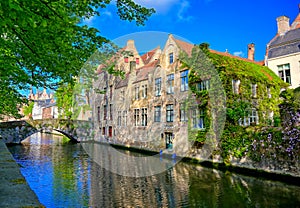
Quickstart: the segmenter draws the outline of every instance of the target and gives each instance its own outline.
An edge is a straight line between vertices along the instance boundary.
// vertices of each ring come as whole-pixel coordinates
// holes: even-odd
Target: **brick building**
[[[99,141],[106,141],[156,150],[164,149],[173,150],[178,154],[185,153],[191,146],[189,135],[192,132],[206,131],[205,111],[197,106],[199,102],[189,88],[189,74],[190,70],[179,61],[179,55],[183,52],[190,57],[194,45],[175,38],[170,34],[163,49],[158,47],[142,55],[137,51],[133,40],[128,40],[127,44],[122,50],[131,52],[131,55],[118,57],[115,69],[125,71],[125,79],[118,78],[108,73],[99,66],[97,73],[98,78],[93,84],[93,89],[103,92],[93,94],[93,120],[96,134],[95,139]],[[259,80],[263,83],[273,82],[277,79],[281,82],[267,67],[262,67],[263,63],[254,61],[254,44],[248,44],[248,58],[237,57],[225,52],[209,50],[209,53],[215,54],[215,58],[226,57],[235,60],[235,64],[242,64],[236,69],[237,75],[232,74],[231,66],[221,73],[230,72],[226,82],[231,87],[225,90],[237,101],[249,102],[250,108],[240,119],[235,124],[247,127],[251,124],[258,125],[260,118],[266,117],[266,110],[259,107],[260,101],[269,102],[271,91],[278,95],[280,90],[263,85],[258,89],[256,76],[257,70],[262,70]],[[193,84],[198,91],[210,90],[210,75]],[[213,110],[214,105],[210,110],[210,117],[218,119]],[[212,136],[214,133],[214,124],[210,124]],[[244,73],[240,72],[244,66],[248,69]],[[272,118],[273,114],[270,110],[268,117]],[[218,66],[221,70],[225,67]],[[242,63],[251,63],[246,65]],[[263,112],[259,112],[261,108]]]

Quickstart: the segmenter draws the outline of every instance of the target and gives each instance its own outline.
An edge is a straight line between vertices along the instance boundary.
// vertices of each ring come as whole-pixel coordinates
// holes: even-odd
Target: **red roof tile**
[[[230,53],[226,52],[221,52],[210,49],[208,50],[212,53],[213,53],[229,57],[244,61],[254,63],[262,66],[264,65],[264,61],[255,61],[245,58],[244,58],[237,56],[231,55]]]
[[[155,53],[160,47],[159,46],[154,49],[142,55],[141,58],[146,66],[148,64]]]
[[[192,54],[192,50],[194,46],[193,44],[185,42],[185,41],[180,40],[176,39],[173,37],[174,40],[180,49],[184,51],[190,56]]]
[[[296,29],[300,28],[300,12],[297,17],[295,19],[291,25],[291,29]]]

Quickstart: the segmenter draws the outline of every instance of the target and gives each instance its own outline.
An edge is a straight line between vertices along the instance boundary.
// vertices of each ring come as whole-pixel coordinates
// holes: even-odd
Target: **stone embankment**
[[[16,162],[7,148],[4,142],[0,136],[0,207],[6,207],[10,208],[15,207],[44,207],[39,201],[35,193],[31,189],[22,174],[21,174],[19,165]]]

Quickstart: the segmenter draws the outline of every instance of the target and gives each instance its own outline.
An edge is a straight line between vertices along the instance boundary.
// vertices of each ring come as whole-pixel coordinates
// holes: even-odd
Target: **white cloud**
[[[89,26],[92,26],[93,23],[96,18],[96,16],[93,16],[89,18],[84,18],[83,21],[83,23]]]
[[[105,12],[101,12],[100,15],[109,16],[107,17],[112,17],[112,13],[109,11],[103,11]]]
[[[85,18],[83,19],[83,23],[89,26],[93,26],[94,23],[97,19],[97,21],[102,20],[102,21],[107,19],[108,18],[112,18],[112,13],[110,11],[106,10],[104,11],[100,11],[100,18],[97,16],[93,16],[89,18]]]
[[[180,4],[179,10],[177,14],[178,19],[181,21],[190,21],[192,18],[192,16],[186,16],[185,14],[187,10],[190,6],[190,3],[189,2],[184,0],[184,2],[183,0]]]
[[[241,51],[237,51],[233,53],[233,55],[241,57],[244,57],[244,53]]]

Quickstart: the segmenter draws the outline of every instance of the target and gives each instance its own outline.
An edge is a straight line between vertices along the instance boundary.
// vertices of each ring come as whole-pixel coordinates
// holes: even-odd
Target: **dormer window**
[[[169,55],[169,62],[171,65],[174,61],[174,55],[175,54],[171,53]]]
[[[139,58],[136,58],[136,63],[138,66],[139,62]]]

